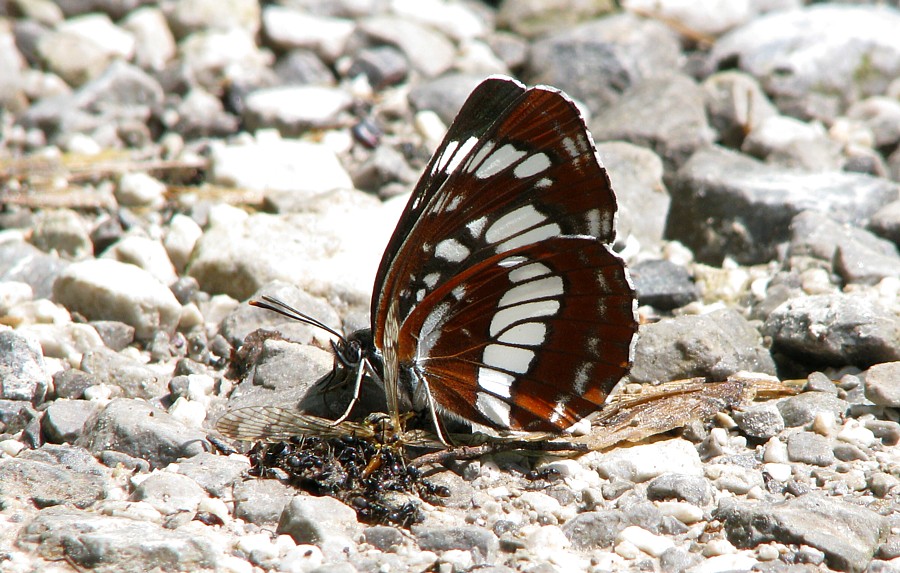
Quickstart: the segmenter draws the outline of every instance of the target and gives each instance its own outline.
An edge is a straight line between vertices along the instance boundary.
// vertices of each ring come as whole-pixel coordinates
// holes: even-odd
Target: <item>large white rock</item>
[[[149,272],[133,265],[110,259],[96,259],[71,264],[59,277],[54,285],[54,299],[71,311],[80,313],[90,320],[116,320],[134,326],[137,339],[149,340],[156,331],[161,330],[169,334],[173,333],[180,317],[181,307],[172,292]]]

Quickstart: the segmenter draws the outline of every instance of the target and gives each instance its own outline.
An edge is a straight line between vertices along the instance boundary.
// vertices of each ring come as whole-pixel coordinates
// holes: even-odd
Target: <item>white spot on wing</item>
[[[562,418],[566,408],[566,403],[563,401],[559,401],[556,405],[553,410],[550,417],[550,422],[555,424],[558,420]]]
[[[484,367],[480,367],[478,373],[478,385],[484,390],[503,397],[509,398],[511,395],[510,389],[512,384],[515,379],[511,374]]]
[[[466,224],[466,225],[473,238],[479,238],[483,231],[487,220],[487,216],[483,216],[470,222]]]
[[[466,290],[464,285],[459,285],[453,289],[452,289],[451,293],[454,298],[458,301],[462,300],[464,298]]]
[[[588,234],[595,237],[599,237],[601,229],[600,224],[600,213],[598,209],[590,209],[585,214],[588,226]]]
[[[470,251],[461,243],[454,239],[451,238],[443,240],[436,245],[435,252],[435,256],[451,262],[460,262],[470,255]]]
[[[492,141],[488,141],[482,145],[481,149],[473,155],[471,161],[466,167],[466,171],[469,172],[481,165],[487,155],[489,155],[494,149],[496,142]]]
[[[552,223],[535,228],[514,237],[502,243],[496,248],[496,252],[500,253],[523,246],[538,242],[545,239],[561,235],[561,229],[558,224]]]
[[[429,289],[433,289],[436,285],[440,277],[440,273],[434,272],[428,274],[423,277],[423,282]]]
[[[449,202],[445,208],[446,211],[450,212],[455,210],[459,205],[462,201],[462,195],[455,195]]]
[[[485,179],[503,171],[511,166],[521,158],[526,155],[525,151],[518,150],[511,144],[506,144],[487,157],[482,165],[475,171],[475,176],[480,179]],[[514,173],[518,172],[519,167],[515,168]]]
[[[450,307],[450,303],[443,303],[435,306],[424,320],[422,327],[419,333],[419,342],[416,349],[418,361],[428,357],[432,349],[438,340],[442,332],[441,328],[446,318],[446,314]]]
[[[522,179],[535,175],[545,170],[550,167],[551,163],[549,156],[545,153],[535,153],[523,161],[513,169],[513,173],[517,178]]]
[[[564,294],[564,284],[562,278],[558,276],[549,276],[521,284],[514,287],[507,291],[501,298],[498,306],[503,307],[508,307],[523,302],[544,298],[554,298],[559,297]]]
[[[455,171],[471,150],[478,142],[477,138],[473,136],[466,140],[453,155],[447,163],[443,171],[448,174],[449,174]]]
[[[433,168],[432,173],[443,171],[445,169],[447,161],[452,157],[459,144],[459,141],[450,141],[447,145]]]
[[[478,392],[476,400],[476,407],[484,416],[498,425],[507,428],[511,427],[510,416],[510,405],[491,395],[483,392]]]
[[[483,362],[489,366],[521,374],[528,372],[531,363],[535,356],[535,352],[532,350],[497,344],[491,344],[485,347],[483,357]]]
[[[487,230],[485,236],[486,240],[492,243],[498,243],[503,241],[530,228],[538,226],[546,220],[546,217],[529,204],[504,215],[492,223]]]
[[[512,256],[499,261],[498,265],[504,268],[516,267],[516,266],[526,262],[529,260],[524,257],[518,256]],[[514,270],[510,272],[515,272]]]
[[[544,264],[535,262],[510,270],[507,277],[513,282],[522,282],[534,278],[546,275],[551,273],[551,269]]]
[[[560,302],[553,299],[526,303],[502,309],[497,311],[492,318],[490,328],[490,336],[495,337],[514,323],[527,321],[530,319],[542,316],[553,316],[560,310]]]
[[[553,180],[547,177],[544,177],[534,183],[534,187],[542,189],[550,187],[553,183]]]
[[[588,383],[590,382],[592,371],[594,367],[592,363],[588,362],[584,362],[577,368],[575,375],[573,387],[576,394],[582,395],[586,392]]]
[[[503,343],[526,346],[539,346],[545,341],[547,333],[547,327],[544,323],[536,322],[529,322],[525,323],[521,323],[504,332],[497,340]]]

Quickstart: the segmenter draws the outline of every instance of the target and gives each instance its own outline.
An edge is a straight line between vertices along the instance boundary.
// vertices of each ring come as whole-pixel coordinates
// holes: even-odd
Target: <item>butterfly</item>
[[[350,414],[365,377],[380,381],[396,428],[406,411],[428,412],[442,442],[443,417],[500,432],[561,432],[602,407],[610,392],[630,367],[637,327],[635,292],[624,261],[613,251],[617,202],[607,173],[597,158],[594,142],[575,103],[560,90],[545,85],[529,88],[509,77],[491,76],[478,85],[461,108],[412,193],[386,249],[376,275],[371,306],[371,327],[345,336],[271,297],[252,303],[328,330],[334,336],[335,370],[354,384],[354,397],[338,424]],[[260,409],[244,416],[227,414],[223,426],[233,436],[252,414],[262,415],[242,436],[271,434],[287,425],[285,412]]]

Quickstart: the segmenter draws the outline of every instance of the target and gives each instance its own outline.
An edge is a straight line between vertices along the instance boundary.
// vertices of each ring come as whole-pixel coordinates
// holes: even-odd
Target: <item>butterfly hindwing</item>
[[[435,402],[452,415],[495,429],[561,431],[599,408],[628,367],[631,354],[630,344],[637,327],[633,307],[634,291],[621,260],[594,237],[577,236],[553,238],[498,254],[457,275],[428,296],[409,317],[399,338],[400,364],[418,371],[427,380]]]

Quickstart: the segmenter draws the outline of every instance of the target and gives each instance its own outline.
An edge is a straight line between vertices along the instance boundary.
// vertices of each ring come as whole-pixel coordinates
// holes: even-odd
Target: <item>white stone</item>
[[[269,190],[301,192],[315,194],[336,189],[353,189],[352,181],[332,150],[322,145],[298,140],[282,140],[233,145],[213,145],[211,151],[211,179],[218,184],[261,191]]]
[[[702,554],[707,557],[732,554],[736,552],[736,548],[726,539],[721,538],[717,539],[713,539],[707,542],[703,548]]]
[[[694,566],[687,569],[685,573],[718,573],[726,571],[750,571],[759,561],[753,557],[744,553],[735,553],[731,554],[711,557]]]
[[[165,66],[176,54],[176,44],[162,11],[158,7],[146,6],[130,12],[122,22],[122,27],[133,35],[135,41],[134,52],[134,63],[145,69],[157,71],[162,70]]]
[[[339,114],[352,104],[352,97],[343,89],[320,86],[280,86],[254,91],[245,98],[246,114],[253,119],[253,124],[265,127],[276,127],[298,133],[313,127],[326,127],[335,122]]]
[[[689,525],[703,520],[704,514],[702,508],[690,503],[674,501],[664,501],[657,503],[657,507],[662,514],[673,517],[683,523]]]
[[[350,20],[312,15],[293,8],[271,5],[263,9],[262,20],[266,34],[276,46],[285,50],[301,48],[314,50],[325,62],[331,63],[340,56],[355,27],[354,22]]]
[[[29,284],[23,282],[13,281],[0,281],[0,316],[4,316],[12,309],[19,305],[32,300],[34,295],[33,290]]]
[[[703,467],[698,453],[692,443],[682,439],[672,439],[649,444],[617,449],[599,456],[593,466],[604,479],[619,477],[637,483],[643,482],[665,473],[672,473],[698,476],[703,474]]]
[[[670,548],[674,546],[674,542],[668,537],[657,535],[638,526],[628,526],[620,532],[617,538],[620,541],[626,541],[631,543],[642,551],[652,556],[657,557]]]
[[[116,199],[120,205],[131,207],[145,207],[157,209],[161,207],[165,201],[166,185],[157,179],[145,173],[135,172],[122,175],[115,193]]]
[[[203,232],[199,225],[190,217],[179,213],[173,216],[167,228],[163,244],[171,262],[177,271],[182,272],[187,264],[196,244]]]
[[[838,440],[850,443],[858,446],[862,448],[868,448],[879,442],[873,432],[854,419],[850,419],[845,422],[843,426],[836,436]]]
[[[443,0],[391,0],[391,11],[396,14],[440,30],[457,41],[481,37],[488,31],[485,21],[476,15],[466,4],[447,2]]]
[[[322,565],[324,558],[321,550],[316,545],[297,545],[296,547],[288,551],[279,563],[279,570],[288,573],[305,573]]]
[[[772,437],[766,443],[763,455],[763,461],[774,463],[788,463],[787,448],[786,443],[781,440],[777,437]]]
[[[527,506],[539,513],[555,515],[560,511],[561,506],[558,500],[546,494],[535,491],[526,491],[519,496],[519,500]]]
[[[278,557],[278,548],[273,544],[270,533],[265,532],[253,534],[246,534],[238,537],[237,542],[237,548],[247,554],[256,553],[254,557],[263,560],[270,560]]]
[[[792,477],[792,465],[785,463],[765,463],[763,466],[763,471],[769,475],[773,479],[779,482],[785,482]]]
[[[662,21],[678,30],[688,31],[696,35],[715,36],[750,20],[755,14],[754,3],[749,0],[624,0],[622,7],[643,17],[649,16]]]
[[[123,263],[127,263],[142,268],[163,284],[170,285],[178,279],[177,273],[162,243],[157,240],[135,235],[130,235],[124,237],[112,245],[100,257],[104,259],[113,259]]]
[[[132,34],[115,25],[106,14],[94,13],[73,17],[63,22],[57,27],[57,31],[69,33],[79,36],[82,40],[98,45],[104,52],[129,61],[134,53],[135,40]]]
[[[170,290],[150,273],[136,266],[109,259],[94,259],[72,264],[60,274],[54,285],[54,298],[68,309],[82,314],[90,320],[117,320],[135,327],[135,337],[142,340],[150,339],[158,331],[173,333],[181,313],[181,306]]]
[[[188,400],[183,397],[179,397],[168,409],[168,413],[174,418],[182,422],[187,426],[201,428],[207,414],[206,408],[202,402]]]
[[[4,454],[9,456],[14,457],[25,448],[25,444],[18,440],[12,439],[8,439],[0,441],[0,451]]]

